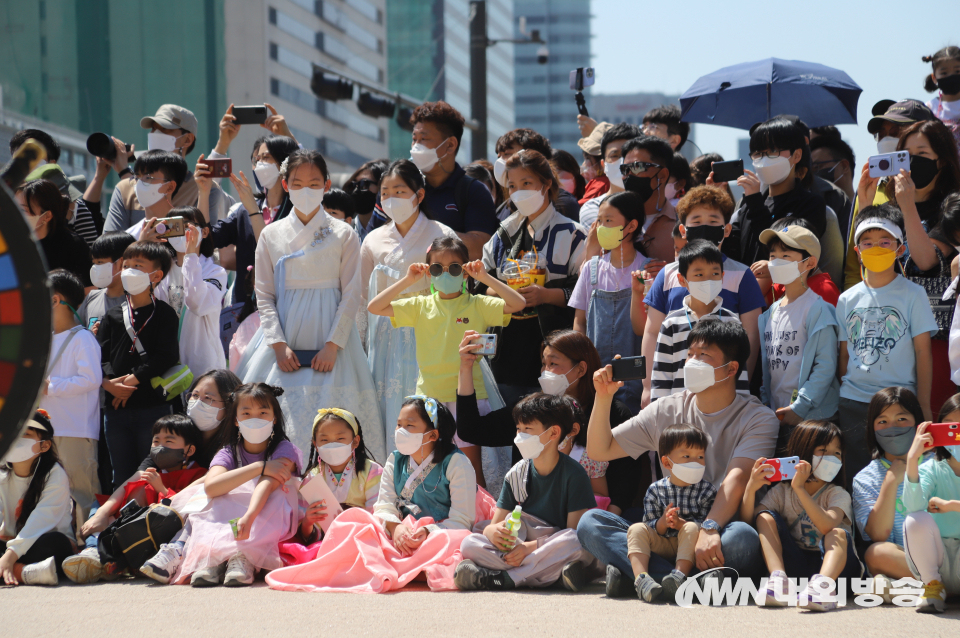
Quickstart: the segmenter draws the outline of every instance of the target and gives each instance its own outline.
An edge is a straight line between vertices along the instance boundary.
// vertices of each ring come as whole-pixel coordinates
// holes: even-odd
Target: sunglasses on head
[[[440,277],[446,270],[452,277],[457,277],[463,274],[463,266],[458,263],[453,263],[445,268],[439,263],[430,264],[428,272],[433,277]]]
[[[663,168],[658,164],[650,162],[636,161],[629,163],[625,163],[620,166],[620,171],[623,176],[626,176],[630,174],[638,175],[647,171],[653,168]]]

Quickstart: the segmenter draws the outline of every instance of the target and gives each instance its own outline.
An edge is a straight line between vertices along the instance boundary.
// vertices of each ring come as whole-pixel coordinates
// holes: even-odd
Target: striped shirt
[[[70,220],[69,224],[72,228],[86,243],[90,247],[99,235],[96,224],[93,219],[93,215],[85,204],[83,198],[75,201],[76,207],[73,218]]]
[[[715,487],[706,480],[702,480],[695,484],[684,486],[674,485],[668,477],[659,480],[650,485],[644,498],[644,509],[643,522],[652,527],[671,504],[677,507],[679,517],[689,522],[702,523],[707,517],[716,497],[717,491]],[[664,537],[678,536],[678,530],[668,529]]]
[[[683,370],[687,357],[689,334],[694,324],[700,320],[689,306],[690,296],[683,298],[681,308],[667,314],[661,326],[654,355],[651,382],[651,401],[685,390]],[[722,307],[723,297],[718,297],[714,302],[718,305],[702,319],[718,319],[725,322],[740,321],[738,315]],[[739,393],[750,395],[750,390],[747,372],[743,369],[737,381],[736,388]]]

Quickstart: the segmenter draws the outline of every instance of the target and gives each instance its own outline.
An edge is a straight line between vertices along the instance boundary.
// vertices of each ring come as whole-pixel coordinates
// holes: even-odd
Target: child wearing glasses
[[[486,331],[490,327],[502,327],[508,324],[512,314],[523,309],[525,303],[522,295],[488,274],[480,261],[469,262],[468,248],[458,237],[441,236],[433,240],[426,254],[427,262],[410,264],[404,277],[381,292],[368,303],[370,314],[389,317],[394,328],[411,327],[416,338],[416,360],[420,370],[416,386],[416,394],[434,397],[455,412],[458,373],[460,365],[459,345],[466,330]],[[491,375],[484,375],[482,367],[474,367],[474,381],[481,415],[503,406],[496,391]],[[478,485],[484,486],[479,449],[456,437],[456,442],[474,465]],[[417,284],[425,275],[429,275],[430,294],[398,299],[402,292]],[[472,294],[468,291],[467,275],[495,291],[499,297]],[[487,397],[497,400],[491,404]]]
[[[926,421],[932,418],[930,399],[932,380],[931,336],[939,331],[925,290],[897,273],[897,258],[905,253],[903,216],[895,206],[884,204],[865,208],[858,217],[854,240],[864,280],[843,293],[838,301],[836,313],[839,324],[839,370],[841,375],[839,421],[848,452],[845,461],[848,476],[846,487],[850,491],[852,478],[871,461],[866,438],[866,420],[870,401],[874,394],[887,387],[902,386],[915,393]]]

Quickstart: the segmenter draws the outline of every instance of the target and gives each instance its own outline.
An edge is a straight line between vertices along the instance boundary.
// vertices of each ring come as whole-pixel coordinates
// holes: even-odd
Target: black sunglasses
[[[378,186],[378,182],[370,179],[364,178],[354,183],[353,187],[351,189],[351,193],[356,193],[360,191],[369,190],[371,186]]]
[[[452,277],[457,277],[463,274],[463,267],[461,264],[455,263],[450,264],[449,267],[445,268],[439,263],[430,264],[428,272],[433,277],[440,277],[444,271],[448,272]]]
[[[658,164],[650,162],[636,161],[634,162],[621,164],[620,169],[621,174],[624,176],[631,174],[638,175],[647,171],[653,168],[663,168]]]

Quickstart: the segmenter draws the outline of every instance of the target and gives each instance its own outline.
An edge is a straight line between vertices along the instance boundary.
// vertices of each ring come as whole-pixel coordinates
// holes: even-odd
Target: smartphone
[[[958,445],[960,443],[960,423],[936,423],[928,426],[926,432],[932,435],[935,447]]]
[[[578,92],[582,91],[587,87],[595,85],[595,73],[594,68],[590,67],[586,68],[581,67],[571,71],[569,77],[570,89]]]
[[[267,109],[265,105],[260,105],[256,106],[234,106],[233,113],[235,119],[235,123],[239,125],[260,124],[264,123],[267,117]]]
[[[800,460],[798,456],[775,458],[766,460],[766,464],[773,466],[773,473],[767,476],[768,480],[774,482],[787,480],[791,480],[795,477],[797,464]]]
[[[182,217],[170,217],[168,218],[161,218],[158,222],[156,229],[159,237],[166,238],[184,236],[186,226]]]
[[[480,349],[475,351],[474,353],[480,355],[489,355],[491,356],[496,354],[497,338],[497,334],[480,334],[475,338],[477,343],[482,346]]]
[[[712,163],[713,179],[715,183],[728,182],[735,181],[744,174],[744,164],[742,159],[717,162]]]
[[[869,176],[874,178],[897,175],[901,169],[910,171],[910,159],[908,151],[904,150],[872,156],[868,158],[869,170]]]
[[[614,381],[625,381],[645,378],[646,370],[645,357],[641,356],[636,356],[612,360],[613,378]]]
[[[209,167],[210,171],[210,177],[217,178],[228,178],[232,172],[232,159],[228,158],[222,159],[204,159],[202,163]]]
[[[313,359],[319,351],[317,350],[295,350],[294,353],[298,360],[301,367],[310,367]]]

